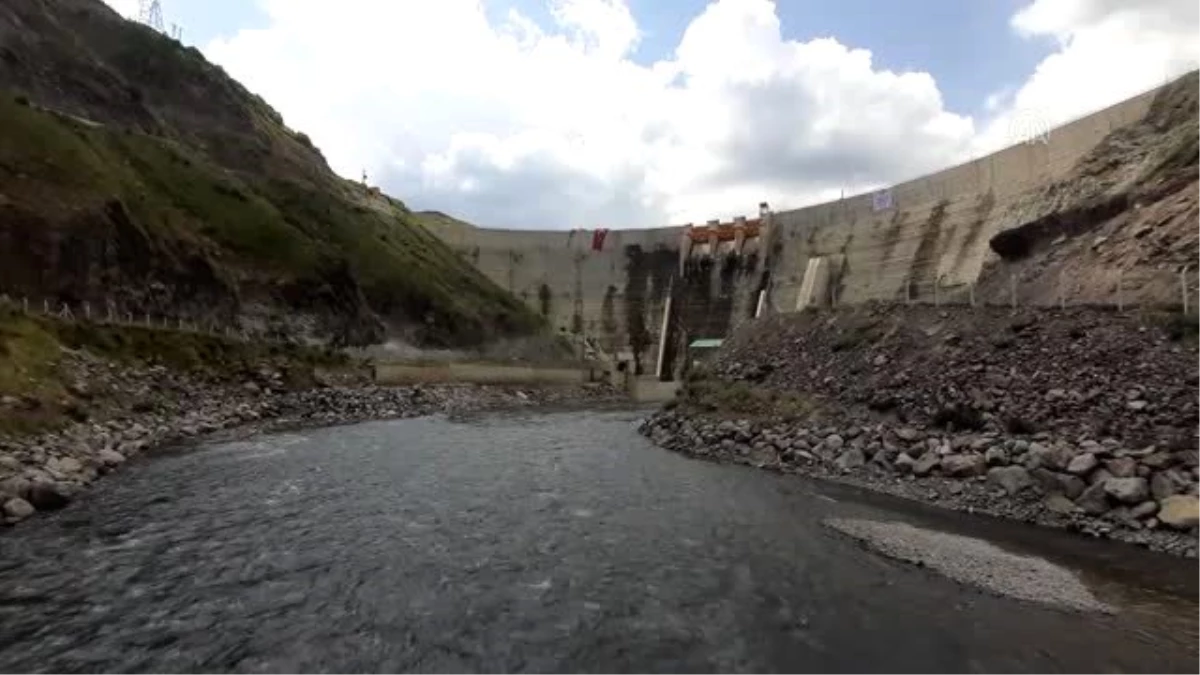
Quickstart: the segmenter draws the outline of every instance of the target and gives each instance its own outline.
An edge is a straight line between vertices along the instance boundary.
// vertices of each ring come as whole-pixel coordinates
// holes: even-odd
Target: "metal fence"
[[[253,329],[245,325],[219,322],[213,319],[201,320],[181,315],[171,315],[123,309],[110,299],[101,304],[84,301],[73,303],[57,300],[0,294],[0,307],[9,307],[16,311],[29,316],[40,316],[63,321],[81,321],[104,325],[132,327],[168,331],[185,332],[244,342],[265,342],[281,344],[291,344],[289,340],[273,331]]]

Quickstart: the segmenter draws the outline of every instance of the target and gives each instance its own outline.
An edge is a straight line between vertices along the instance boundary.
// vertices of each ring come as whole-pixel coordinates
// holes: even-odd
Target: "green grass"
[[[776,391],[741,381],[727,381],[710,377],[702,373],[693,373],[685,383],[675,405],[697,413],[715,417],[730,417],[795,421],[812,419],[819,411],[812,399],[793,393]]]
[[[173,242],[172,250],[196,249],[233,279],[238,269],[269,274],[281,280],[323,281],[324,271],[344,266],[357,281],[373,310],[397,324],[415,326],[418,340],[434,346],[478,345],[494,337],[529,334],[544,330],[544,321],[458,256],[400,204],[383,197],[369,198],[360,187],[329,177],[323,183],[300,175],[281,176],[228,171],[180,142],[132,132],[93,127],[0,98],[0,192],[36,213],[96,205],[115,198],[125,204],[140,229],[152,238]]]
[[[244,342],[211,335],[143,327],[67,321],[46,317],[25,315],[9,305],[0,306],[0,396],[10,397],[8,403],[0,407],[0,433],[19,435],[56,428],[71,419],[80,419],[105,409],[127,407],[130,401],[106,400],[104,392],[98,392],[100,400],[76,393],[61,362],[65,350],[84,351],[97,357],[132,366],[161,365],[174,372],[192,373],[213,381],[240,382],[253,377],[262,367],[280,372],[287,387],[308,387],[314,385],[317,371],[336,372],[360,371],[365,367],[339,351],[302,346],[259,342]]]

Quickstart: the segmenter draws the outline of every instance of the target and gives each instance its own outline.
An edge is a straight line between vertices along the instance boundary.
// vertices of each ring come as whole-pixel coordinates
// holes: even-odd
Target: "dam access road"
[[[954,514],[789,476],[696,461],[656,448],[635,431],[646,411],[608,409],[418,418],[216,441],[133,464],[66,508],[0,533],[0,672],[281,671],[293,672],[644,671],[985,671],[1196,672],[1196,562],[1027,526]]]

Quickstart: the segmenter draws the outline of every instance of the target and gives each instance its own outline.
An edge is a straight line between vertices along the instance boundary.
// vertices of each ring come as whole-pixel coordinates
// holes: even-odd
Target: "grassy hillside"
[[[249,313],[279,326],[346,343],[364,344],[395,334],[421,344],[464,346],[541,330],[541,320],[453,253],[399,202],[335,176],[305,135],[287,128],[280,115],[193,49],[120,17],[97,0],[14,0],[0,8],[0,32],[22,29],[0,47],[0,238],[3,252],[21,253],[0,264],[0,291],[67,302],[115,300],[133,310],[233,321]]]

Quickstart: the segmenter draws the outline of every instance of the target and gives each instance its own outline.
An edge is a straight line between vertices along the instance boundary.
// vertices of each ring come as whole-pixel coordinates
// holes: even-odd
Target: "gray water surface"
[[[491,413],[460,420],[421,418],[289,433],[215,444],[139,462],[107,480],[64,511],[0,533],[0,671],[991,671],[1197,671],[1195,563],[1081,540],[1071,535],[929,511],[793,477],[693,460],[657,449],[636,433],[638,412]],[[1063,562],[1117,613],[1081,612],[987,593],[925,569],[887,558],[821,524],[828,518],[896,520],[988,538],[1000,545]]]

